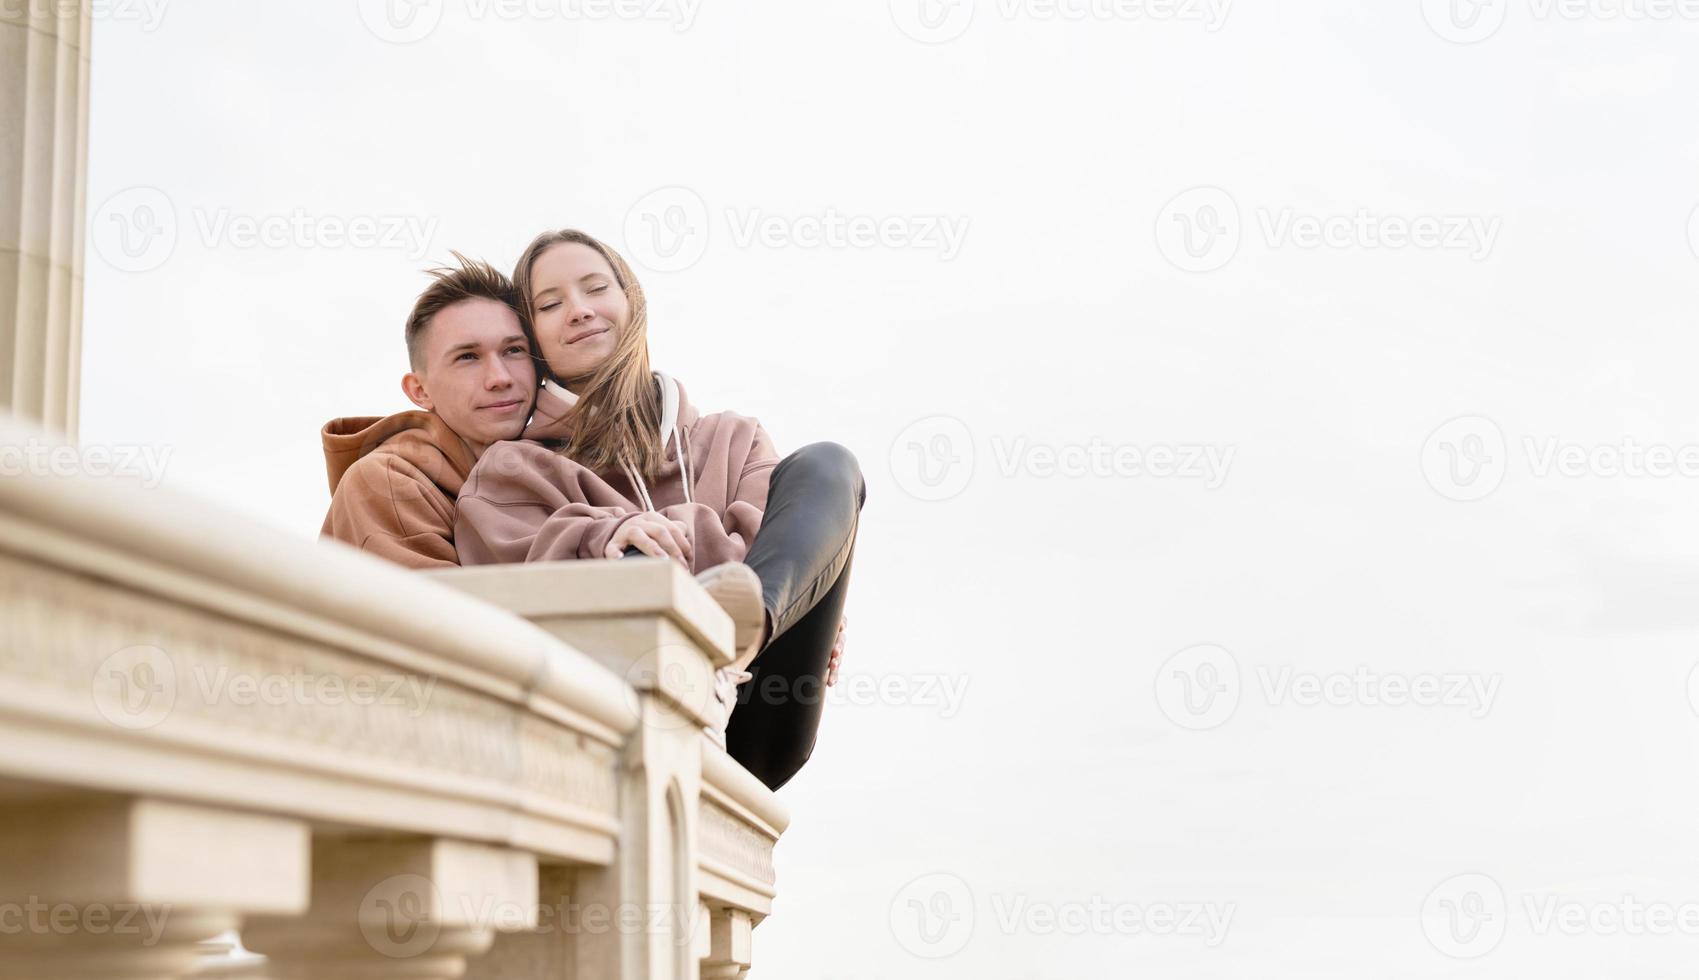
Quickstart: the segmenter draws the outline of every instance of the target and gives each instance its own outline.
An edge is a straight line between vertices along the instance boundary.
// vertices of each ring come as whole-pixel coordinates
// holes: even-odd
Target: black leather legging
[[[798,773],[812,752],[823,711],[826,670],[844,608],[860,512],[865,500],[865,484],[855,456],[834,442],[807,445],[781,461],[774,470],[760,528],[745,560],[761,579],[764,605],[773,624],[773,636],[749,667],[754,679],[738,687],[739,702],[730,719],[727,734],[728,753],[774,790]]]

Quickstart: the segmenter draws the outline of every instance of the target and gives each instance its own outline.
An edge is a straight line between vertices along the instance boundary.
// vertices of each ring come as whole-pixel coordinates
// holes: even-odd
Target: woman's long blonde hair
[[[615,350],[574,392],[579,399],[566,416],[570,440],[563,454],[599,474],[618,470],[627,462],[643,475],[653,475],[664,461],[664,450],[658,434],[660,419],[659,396],[651,373],[647,342],[647,313],[644,292],[627,263],[614,249],[580,230],[566,229],[539,234],[521,254],[512,277],[519,293],[523,328],[534,352],[542,375],[564,385],[573,379],[557,378],[550,369],[534,328],[533,267],[541,255],[554,246],[572,243],[586,245],[605,257],[628,301],[628,315]]]

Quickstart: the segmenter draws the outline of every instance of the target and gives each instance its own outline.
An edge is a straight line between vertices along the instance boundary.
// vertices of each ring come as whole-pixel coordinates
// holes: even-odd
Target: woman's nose
[[[574,325],[587,321],[593,318],[594,312],[586,306],[579,306],[574,308],[570,315],[569,322]]]

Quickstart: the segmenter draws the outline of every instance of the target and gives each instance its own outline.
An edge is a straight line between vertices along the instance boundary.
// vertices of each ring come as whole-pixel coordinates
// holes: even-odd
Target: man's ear
[[[402,388],[407,397],[418,407],[428,411],[433,410],[433,401],[424,386],[422,379],[414,372],[409,372],[402,377]]]

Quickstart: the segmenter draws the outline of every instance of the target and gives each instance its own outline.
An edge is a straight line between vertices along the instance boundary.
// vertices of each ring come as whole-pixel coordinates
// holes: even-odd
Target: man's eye
[[[511,354],[517,353],[519,354],[528,356],[529,352],[527,348],[516,345],[507,349],[506,353]]]
[[[463,361],[469,359],[475,360],[477,356],[474,352],[467,351],[457,356],[456,361]]]

